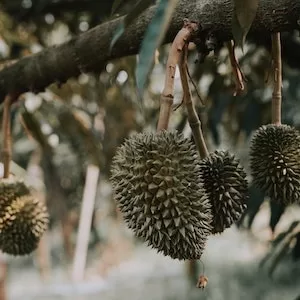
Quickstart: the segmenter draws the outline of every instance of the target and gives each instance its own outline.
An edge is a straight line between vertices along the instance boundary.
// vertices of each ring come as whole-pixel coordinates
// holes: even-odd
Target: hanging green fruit
[[[126,140],[124,144],[119,148],[113,162],[112,169],[112,180],[114,196],[127,224],[134,232],[151,246],[166,255],[176,259],[199,259],[204,249],[207,237],[212,231],[211,223],[212,219],[211,207],[203,187],[200,171],[198,155],[193,144],[181,135],[175,132],[162,131],[157,133],[145,133],[137,134]]]
[[[0,249],[5,253],[13,255],[25,255],[30,253],[35,250],[42,235],[47,230],[48,224],[48,213],[45,205],[37,199],[33,197],[24,182],[11,178],[0,179]]]
[[[248,186],[246,178],[246,174],[244,170],[237,159],[227,151],[215,151],[201,161],[201,170],[205,188],[212,206],[213,224],[213,233],[220,233],[231,226],[233,223],[237,222],[246,208]]]
[[[256,131],[252,139],[251,144],[250,156],[251,162],[251,171],[254,183],[260,188],[269,196],[274,200],[283,204],[300,203],[300,136],[297,130],[287,125],[280,125],[270,124],[261,127]]]

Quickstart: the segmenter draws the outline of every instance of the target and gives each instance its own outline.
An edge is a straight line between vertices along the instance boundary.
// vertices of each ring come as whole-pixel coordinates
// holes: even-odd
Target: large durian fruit
[[[136,235],[165,255],[177,259],[199,259],[204,249],[207,237],[212,231],[211,223],[212,219],[210,203],[204,190],[200,172],[199,159],[194,146],[191,142],[176,132],[162,131],[158,133],[142,133],[133,135],[118,149],[112,164],[112,184],[115,198],[126,222]]]
[[[254,183],[272,199],[283,204],[300,203],[300,136],[297,130],[287,125],[278,125],[270,124],[260,127],[254,134],[251,142],[250,159],[250,165]]]
[[[248,198],[247,191],[248,184],[246,178],[246,174],[238,159],[237,159],[227,151],[215,151],[201,161],[201,170],[205,188],[212,206],[213,224],[213,232],[214,234],[223,232],[225,229],[230,227],[233,223],[237,222],[246,208],[247,198]]]
[[[31,194],[28,188],[23,181],[17,180],[13,178],[0,179],[0,249],[5,253],[12,255],[25,255],[30,253],[35,250],[42,235],[46,231],[48,224],[48,215],[47,210],[44,204],[34,197]]]

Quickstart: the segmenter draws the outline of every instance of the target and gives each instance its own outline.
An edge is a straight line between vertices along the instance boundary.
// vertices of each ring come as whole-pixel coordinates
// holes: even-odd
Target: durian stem
[[[2,160],[4,167],[4,173],[3,177],[8,179],[10,172],[10,163],[12,154],[11,153],[11,131],[10,112],[10,108],[12,100],[10,95],[9,95],[5,97],[4,103],[3,118],[2,123],[3,141]]]
[[[274,80],[274,84],[272,98],[272,123],[276,125],[281,125],[281,114],[282,92],[282,68],[281,49],[280,32],[275,32],[277,33],[273,33],[271,37],[272,41],[273,66]]]
[[[173,102],[173,95],[165,96],[166,95],[161,95],[160,104],[160,110],[159,119],[157,127],[157,131],[166,130],[168,129],[168,126],[170,117],[171,109]]]
[[[167,62],[166,70],[165,83],[163,91],[161,95],[160,104],[160,111],[158,123],[157,127],[157,131],[167,130],[174,96],[174,81],[176,69],[176,66],[180,58],[181,53],[183,48],[185,44],[190,38],[198,29],[197,23],[186,20],[185,19],[183,27],[178,33],[175,38],[171,46]]]
[[[190,89],[188,79],[188,74],[187,67],[188,69],[187,60],[188,44],[186,44],[183,49],[181,57],[179,64],[179,68],[182,86],[183,92],[183,100],[187,110],[188,119],[197,148],[201,158],[206,158],[209,154],[204,138],[201,126],[201,122],[198,116],[195,108],[193,103]]]

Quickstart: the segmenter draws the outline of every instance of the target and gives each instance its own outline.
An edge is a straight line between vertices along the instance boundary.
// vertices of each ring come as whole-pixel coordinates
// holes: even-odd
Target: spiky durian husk
[[[11,179],[0,179],[0,249],[5,253],[13,255],[23,255],[28,254],[35,250],[42,235],[47,228],[48,224],[48,214],[45,205],[32,196],[29,190],[22,181]]]
[[[213,233],[220,233],[237,221],[238,221],[246,207],[247,197],[247,185],[246,174],[236,158],[226,151],[215,151],[201,161],[201,170],[205,188],[212,206],[213,224]]]
[[[114,196],[128,226],[141,238],[160,252],[175,259],[199,259],[204,249],[207,237],[211,232],[211,207],[204,190],[200,174],[199,161],[196,150],[192,143],[181,135],[175,132],[162,131],[158,133],[147,133],[137,134],[128,139],[117,151],[113,161],[112,170],[112,180]]]
[[[298,203],[300,202],[300,136],[297,130],[287,125],[276,125],[270,124],[260,127],[254,134],[251,142],[250,159],[251,174],[252,174],[254,183],[260,188],[269,196],[274,200],[283,204]]]
[[[15,199],[22,196],[30,194],[30,192],[28,188],[22,180],[17,179],[13,177],[9,178],[4,178],[0,179],[0,206],[4,204],[8,205]]]

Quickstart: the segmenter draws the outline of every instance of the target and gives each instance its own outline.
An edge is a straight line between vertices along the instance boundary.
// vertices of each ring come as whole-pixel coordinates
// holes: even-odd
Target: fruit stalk
[[[188,81],[187,60],[188,44],[186,43],[181,54],[181,56],[179,64],[179,68],[182,86],[183,92],[183,101],[186,107],[188,116],[188,120],[190,125],[197,149],[199,153],[201,158],[206,158],[209,154],[204,138],[203,133],[201,127],[201,122],[198,116],[195,108],[193,103],[190,89]]]
[[[180,59],[179,64],[179,69],[183,92],[183,102],[186,106],[188,117],[188,121],[191,128],[192,132],[198,152],[201,158],[206,158],[209,154],[204,138],[201,127],[201,123],[196,112],[195,108],[193,104],[191,93],[188,81],[188,67],[187,63],[188,43],[186,43],[183,48]],[[188,264],[188,274],[192,282],[196,278],[198,269],[196,260],[190,260]]]
[[[2,122],[3,140],[3,145],[2,156],[4,168],[4,173],[3,178],[8,178],[10,173],[10,169],[11,151],[11,129],[10,114],[11,98],[10,94],[5,97],[4,103],[3,118]]]
[[[274,84],[272,98],[272,123],[276,125],[281,125],[281,114],[282,92],[282,68],[281,49],[280,32],[275,32],[277,33],[273,33],[271,37],[272,41],[272,46],[273,64]]]
[[[176,69],[176,66],[180,58],[181,54],[186,42],[190,39],[191,35],[197,31],[198,27],[197,23],[186,20],[184,23],[183,28],[179,31],[174,40],[171,46],[167,62],[165,80],[164,88],[161,95],[160,104],[160,111],[158,123],[157,127],[157,131],[163,130],[167,130],[174,96],[174,81]]]

